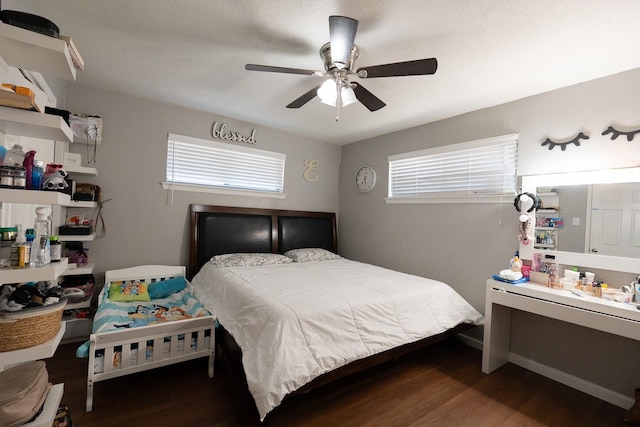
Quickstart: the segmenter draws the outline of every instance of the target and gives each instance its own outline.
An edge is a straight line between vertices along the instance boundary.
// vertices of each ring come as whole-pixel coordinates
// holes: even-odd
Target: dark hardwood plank
[[[441,426],[626,426],[623,420],[625,410],[511,364],[506,365],[490,375],[481,373],[481,352],[451,339],[417,352],[289,399],[267,419],[271,427],[300,426],[402,426],[406,427]],[[51,382],[65,382],[64,403],[70,406],[75,426],[187,426],[240,427],[227,374],[217,365],[215,379],[208,379],[205,359],[198,360],[97,383],[94,394],[94,411],[85,413],[87,359],[75,359],[76,343],[60,346],[53,358],[46,360]]]

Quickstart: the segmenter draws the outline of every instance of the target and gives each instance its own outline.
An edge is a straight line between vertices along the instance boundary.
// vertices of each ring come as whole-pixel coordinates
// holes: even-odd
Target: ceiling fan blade
[[[338,69],[342,69],[349,65],[351,53],[354,43],[358,25],[358,21],[354,19],[342,16],[336,16],[334,15],[329,17],[330,37],[331,57],[334,64]]]
[[[438,64],[436,58],[427,58],[429,59],[424,59],[409,61],[373,66],[359,68],[357,71],[357,75],[362,78],[389,77],[397,76],[426,75],[433,74],[436,72]]]
[[[317,95],[317,92],[321,85],[318,85],[301,96],[286,106],[286,108],[300,108],[312,99]]]
[[[263,65],[253,64],[246,64],[244,69],[251,71],[256,71],[271,72],[292,74],[313,75],[323,75],[324,73],[318,71],[312,70],[294,68],[280,67]]]
[[[366,89],[361,85],[356,82],[352,83],[354,92],[357,99],[367,108],[371,111],[376,111],[384,107],[386,104]]]

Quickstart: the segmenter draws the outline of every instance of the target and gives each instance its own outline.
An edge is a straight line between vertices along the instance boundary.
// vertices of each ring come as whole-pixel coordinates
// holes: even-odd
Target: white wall
[[[612,123],[619,128],[640,129],[640,98],[636,89],[640,81],[640,69],[624,73],[406,130],[343,146],[340,186],[340,246],[344,256],[447,282],[480,311],[484,312],[485,279],[506,267],[510,258],[518,248],[517,231],[517,215],[510,198],[506,204],[415,204],[407,205],[385,204],[388,181],[388,155],[513,133],[519,134],[519,173],[523,175],[640,165],[640,137],[631,143],[622,137],[614,141],[600,134]],[[512,351],[629,396],[639,385],[640,367],[637,363],[640,343],[613,336],[606,337],[584,328],[546,321],[536,316],[519,313],[514,318]],[[370,164],[378,170],[378,184],[370,194],[358,194],[354,187],[355,172],[361,164]],[[581,131],[591,136],[578,147],[573,145],[564,150],[542,148],[541,143],[548,137],[556,141],[570,140]],[[632,276],[597,272],[610,283],[627,284]],[[603,364],[611,361],[622,369],[603,368]],[[564,346],[563,337],[571,337]],[[473,336],[481,338],[480,329]]]
[[[103,190],[103,199],[111,199],[103,205],[107,232],[106,237],[87,244],[90,260],[95,261],[97,272],[140,264],[186,264],[188,255],[189,204],[195,203],[217,205],[338,212],[338,171],[341,154],[341,147],[203,112],[126,96],[76,84],[68,87],[65,108],[72,111],[99,115],[104,120],[103,143],[98,147],[96,164],[89,165],[98,168],[99,176],[80,180],[99,184]],[[211,127],[215,121],[226,123],[229,130],[235,130],[247,135],[256,127],[256,148],[281,152],[287,154],[285,181],[286,200],[175,191],[171,202],[171,195],[159,185],[165,178],[167,133],[174,133],[212,140]],[[304,160],[318,159],[317,181],[311,184],[303,179]],[[85,163],[91,148],[83,144],[72,144],[70,151],[82,153]]]

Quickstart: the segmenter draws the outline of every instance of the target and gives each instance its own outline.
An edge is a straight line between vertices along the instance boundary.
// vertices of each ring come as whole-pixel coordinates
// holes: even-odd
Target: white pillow
[[[287,251],[284,255],[289,258],[296,262],[301,262],[320,261],[340,259],[343,258],[338,255],[334,253],[324,249],[320,248],[301,248]]]
[[[233,253],[229,254],[217,255],[211,258],[210,263],[218,267],[256,266],[270,265],[290,263],[293,262],[291,259],[282,255],[270,253]]]

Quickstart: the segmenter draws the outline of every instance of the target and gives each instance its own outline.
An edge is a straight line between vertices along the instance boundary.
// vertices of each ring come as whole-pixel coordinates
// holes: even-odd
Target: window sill
[[[455,204],[474,204],[478,203],[487,204],[512,204],[514,195],[504,195],[500,196],[496,195],[491,195],[489,196],[484,196],[438,197],[394,197],[392,198],[386,197],[384,201],[388,204],[442,204],[446,203]]]
[[[231,189],[216,187],[212,187],[193,185],[179,184],[175,184],[168,182],[160,182],[164,190],[184,191],[195,192],[241,196],[254,197],[273,198],[282,199],[286,198],[286,193],[276,193],[261,191],[256,191],[235,189]]]

